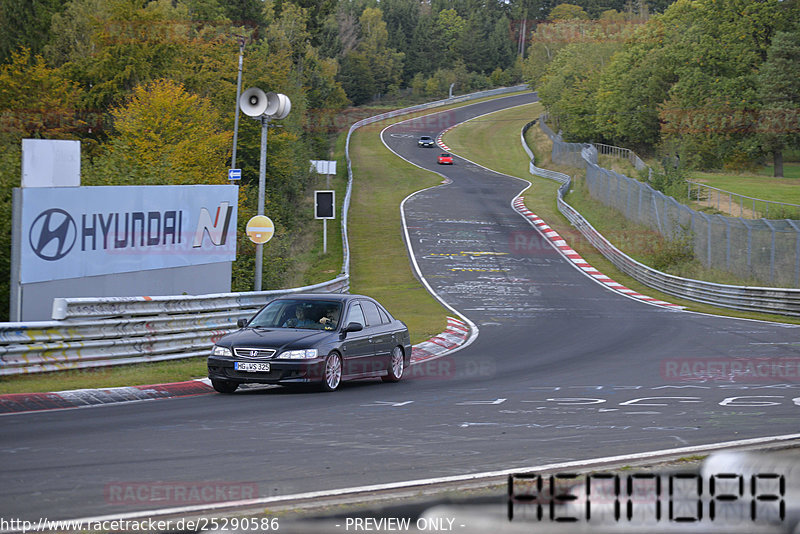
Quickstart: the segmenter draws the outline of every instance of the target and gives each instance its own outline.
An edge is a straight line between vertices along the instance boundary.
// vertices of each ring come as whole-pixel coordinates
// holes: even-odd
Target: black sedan
[[[399,382],[410,361],[411,351],[410,336],[405,324],[395,318],[372,298],[359,295],[327,294],[296,294],[278,298],[268,303],[251,320],[239,320],[240,329],[221,337],[214,346],[208,360],[209,377],[215,390],[221,393],[232,393],[242,383],[282,384],[319,383],[324,391],[335,391],[343,380],[377,377],[389,382]]]

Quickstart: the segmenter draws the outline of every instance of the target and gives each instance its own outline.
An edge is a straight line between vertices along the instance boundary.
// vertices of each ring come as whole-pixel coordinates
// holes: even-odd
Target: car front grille
[[[275,349],[256,348],[250,348],[238,347],[234,349],[234,355],[237,357],[257,359],[262,359],[271,358],[275,355],[276,351]]]

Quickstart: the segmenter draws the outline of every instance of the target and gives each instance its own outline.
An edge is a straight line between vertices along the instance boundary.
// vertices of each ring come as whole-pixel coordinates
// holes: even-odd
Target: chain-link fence
[[[539,120],[542,129],[553,141],[552,160],[558,164],[585,167],[587,184],[592,197],[620,211],[630,220],[648,226],[670,240],[685,239],[690,243],[696,257],[708,267],[726,271],[744,279],[782,287],[800,287],[800,221],[788,219],[760,219],[754,220],[699,212],[654,189],[647,184],[598,166],[598,149],[592,144],[565,143],[543,121]]]
[[[758,219],[763,218],[800,220],[800,205],[783,202],[765,200],[735,193],[692,181],[687,181],[688,191],[688,198],[702,205],[708,206],[733,216],[749,219]]]

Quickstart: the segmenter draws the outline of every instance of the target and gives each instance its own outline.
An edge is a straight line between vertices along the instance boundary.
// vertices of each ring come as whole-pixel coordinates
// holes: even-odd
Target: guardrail
[[[555,180],[562,184],[558,191],[557,205],[559,210],[581,233],[584,237],[621,271],[642,283],[657,290],[688,300],[732,309],[795,316],[800,316],[800,289],[735,286],[684,278],[662,272],[647,266],[631,258],[618,249],[593,227],[580,213],[567,203],[564,197],[570,188],[571,178],[565,174],[535,167],[533,154],[524,138],[525,132],[538,121],[533,121],[525,125],[522,131],[522,144],[531,158],[530,165],[531,174]],[[588,165],[595,153],[593,149],[585,149],[580,152]]]
[[[124,297],[100,299],[80,298],[54,299],[54,315],[60,319],[56,321],[0,324],[0,376],[168,360],[207,355],[213,343],[223,335],[236,329],[237,319],[248,317],[273,298],[288,294],[314,291],[343,293],[349,291],[349,275],[342,275],[334,280],[311,286],[281,290],[227,294],[173,297]]]
[[[364,119],[352,125],[347,136],[346,151],[348,183],[342,210],[343,265],[341,274],[333,280],[309,286],[281,290],[188,296],[77,298],[54,299],[52,321],[17,323],[0,323],[0,376],[159,361],[204,356],[219,337],[235,329],[238,319],[249,317],[268,301],[281,295],[313,291],[345,293],[349,291],[350,254],[347,233],[347,223],[353,180],[349,149],[350,136],[359,127],[383,120],[449,104],[524,90],[527,86],[515,86],[461,96],[393,111]]]

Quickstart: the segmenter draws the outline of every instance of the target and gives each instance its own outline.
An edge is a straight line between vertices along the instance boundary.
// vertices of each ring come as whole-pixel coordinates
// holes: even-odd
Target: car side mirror
[[[342,338],[344,338],[348,332],[355,332],[363,330],[363,324],[356,322],[351,322],[346,325],[341,334]]]
[[[240,328],[244,328],[247,324],[248,323],[248,319],[244,318],[240,318],[237,322],[237,326]]]

